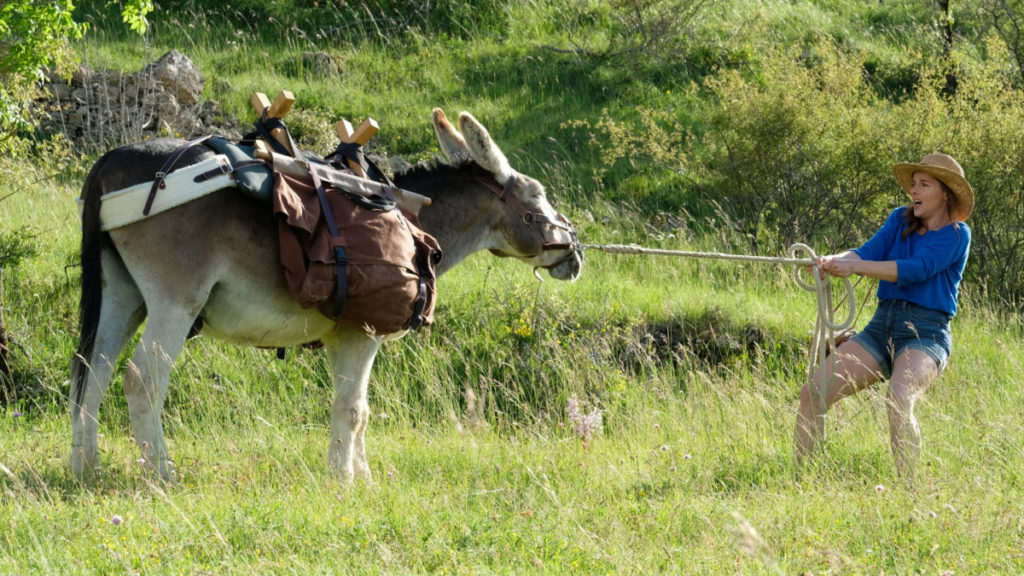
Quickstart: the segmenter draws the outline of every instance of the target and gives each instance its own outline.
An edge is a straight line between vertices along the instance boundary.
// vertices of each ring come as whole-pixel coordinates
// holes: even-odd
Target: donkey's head
[[[489,173],[489,177],[480,177],[480,183],[492,191],[496,202],[504,202],[506,210],[514,217],[506,219],[506,225],[497,227],[487,240],[487,248],[497,256],[518,258],[538,268],[546,268],[554,279],[575,280],[580,274],[583,262],[583,251],[569,220],[555,210],[548,200],[543,185],[536,180],[513,170],[505,156],[491,138],[487,130],[468,112],[462,112],[459,117],[459,131],[450,123],[441,108],[434,108],[433,113],[433,124],[442,151],[453,165],[473,161]]]

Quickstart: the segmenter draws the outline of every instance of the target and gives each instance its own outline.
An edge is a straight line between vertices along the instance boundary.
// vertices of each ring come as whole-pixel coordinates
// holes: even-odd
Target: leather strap
[[[415,331],[422,327],[425,321],[424,313],[428,299],[428,291],[427,280],[425,271],[428,270],[426,260],[422,255],[417,258],[418,278],[417,288],[418,292],[417,297],[413,305],[413,312],[410,321],[410,329]]]
[[[323,184],[316,170],[309,170],[321,207],[321,216],[325,221],[330,235],[334,241],[332,243],[336,261],[336,294],[333,315],[336,318],[340,316],[347,293],[347,270],[348,260],[343,246],[339,245],[340,236],[333,213],[328,202]]]
[[[274,149],[278,153],[288,156],[293,156],[270,132],[275,129],[282,129],[288,140],[291,150],[295,151],[295,157],[300,157],[299,149],[287,128],[282,119],[278,118],[266,118],[269,108],[269,106],[262,111],[259,119],[256,123],[257,129],[261,135]]]
[[[255,165],[266,165],[265,161],[261,159],[252,159],[254,160],[241,161],[220,166],[198,175],[193,180],[196,184],[215,177]]]
[[[206,135],[187,142],[172,153],[167,159],[164,164],[156,174],[149,194],[143,210],[143,215],[148,216],[150,212],[158,190],[166,187],[165,179],[167,175],[185,152],[189,149],[210,139],[214,135]]]
[[[519,215],[523,220],[540,237],[542,244],[542,251],[553,250],[563,250],[573,248],[576,244],[574,231],[564,216],[559,214],[557,219],[553,219],[540,212],[533,212],[526,209],[511,192],[518,178],[514,172],[502,188],[494,178],[477,177],[476,180],[488,188],[503,202]],[[569,232],[573,237],[573,243],[549,243],[538,225],[546,224]]]

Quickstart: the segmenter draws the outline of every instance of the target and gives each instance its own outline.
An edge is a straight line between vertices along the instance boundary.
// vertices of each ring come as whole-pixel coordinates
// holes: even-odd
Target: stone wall
[[[237,120],[224,114],[218,102],[201,98],[205,79],[194,63],[180,52],[172,50],[138,72],[128,73],[106,70],[94,71],[82,65],[68,81],[54,74],[49,74],[44,85],[47,96],[37,101],[36,112],[40,118],[39,124],[45,131],[63,133],[74,144],[87,150],[101,150],[134,141],[161,136],[174,136],[187,139],[210,133],[218,133],[237,140],[248,127],[241,127]]]

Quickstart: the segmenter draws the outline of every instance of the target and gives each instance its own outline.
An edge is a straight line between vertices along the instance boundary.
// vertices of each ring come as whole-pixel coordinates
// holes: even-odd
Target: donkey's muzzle
[[[549,243],[544,246],[545,250],[557,249],[566,251],[564,256],[553,263],[544,267],[548,270],[550,275],[555,279],[573,281],[577,279],[581,273],[584,259],[583,250],[572,224],[564,214],[558,213],[558,228],[569,234],[569,241],[561,244]]]

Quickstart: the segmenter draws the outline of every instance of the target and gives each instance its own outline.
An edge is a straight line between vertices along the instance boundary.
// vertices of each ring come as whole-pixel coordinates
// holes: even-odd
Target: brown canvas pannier
[[[441,257],[440,246],[434,238],[422,230],[416,217],[395,207],[379,209],[368,207],[363,199],[352,197],[329,184],[323,184],[326,200],[334,217],[337,234],[335,239],[324,217],[317,190],[312,184],[275,172],[273,204],[279,227],[280,256],[289,288],[294,298],[305,308],[316,307],[328,318],[355,326],[369,333],[386,334],[432,324],[435,301],[435,268]]]

